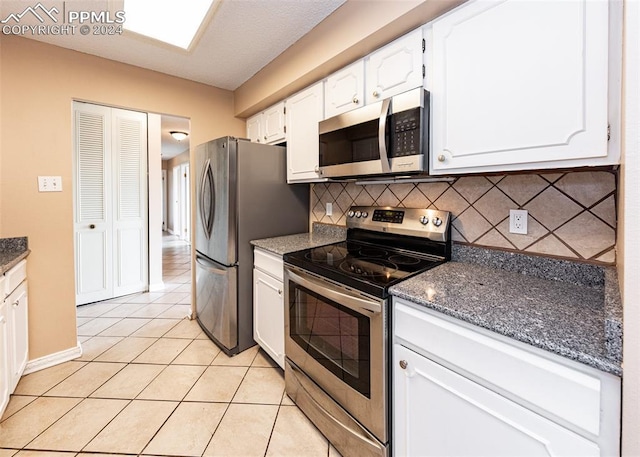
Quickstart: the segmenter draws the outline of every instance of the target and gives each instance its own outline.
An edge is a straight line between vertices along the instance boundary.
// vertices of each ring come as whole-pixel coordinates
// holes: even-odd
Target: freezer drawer
[[[227,267],[214,262],[197,254],[196,259],[196,303],[197,319],[202,327],[216,343],[228,352],[238,345],[238,323],[237,288],[238,266]]]

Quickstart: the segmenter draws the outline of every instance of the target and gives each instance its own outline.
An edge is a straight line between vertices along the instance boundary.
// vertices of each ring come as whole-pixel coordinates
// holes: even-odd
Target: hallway
[[[189,320],[191,279],[188,244],[166,235],[163,239],[163,291],[131,295],[78,308],[78,337],[84,351],[80,358],[24,376],[21,380],[0,423],[0,457],[19,456],[88,456],[96,453],[126,455],[184,456],[299,456],[335,457],[340,456],[284,393],[283,372],[257,345],[232,358],[225,355],[204,334],[195,320]]]

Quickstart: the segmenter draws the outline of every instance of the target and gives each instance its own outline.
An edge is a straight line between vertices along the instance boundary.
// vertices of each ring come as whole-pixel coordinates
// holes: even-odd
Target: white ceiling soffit
[[[77,25],[74,35],[32,35],[27,33],[22,36],[63,47],[230,90],[237,88],[343,4],[347,0],[221,0],[214,10],[208,23],[196,39],[190,52],[125,31],[122,35],[81,35]],[[68,18],[69,11],[115,11],[117,0],[69,0],[65,1],[39,0],[45,8],[57,7],[61,18],[64,10]],[[12,13],[17,14],[23,12],[27,6],[35,7],[39,1],[11,0],[1,0],[0,5],[0,17],[5,20]],[[20,24],[39,23],[26,15],[21,18]],[[149,8],[153,8],[153,1],[149,1]],[[175,0],[176,4],[188,0]]]

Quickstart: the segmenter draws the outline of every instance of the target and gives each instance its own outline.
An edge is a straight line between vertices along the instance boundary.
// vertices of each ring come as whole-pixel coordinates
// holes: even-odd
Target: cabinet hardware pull
[[[359,101],[357,97],[354,97],[352,100],[352,101],[354,104],[358,104],[359,102]]]
[[[445,160],[445,156],[443,154],[439,154],[437,158],[439,162],[444,162]]]
[[[282,290],[280,289],[278,289],[278,295],[282,295]]]
[[[15,309],[16,308],[19,306],[19,301],[14,302],[12,305]]]
[[[408,365],[408,362],[405,360],[401,360],[399,363],[399,364],[402,369],[406,369]]]
[[[89,227],[91,229],[95,229],[96,227],[96,225],[94,224],[90,224]]]
[[[378,90],[374,91],[372,95],[377,98],[379,95],[378,91],[376,91]]]

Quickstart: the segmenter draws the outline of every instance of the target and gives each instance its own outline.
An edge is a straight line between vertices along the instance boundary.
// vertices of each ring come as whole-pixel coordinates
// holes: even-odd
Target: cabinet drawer
[[[395,300],[395,337],[405,341],[424,355],[470,377],[481,384],[533,410],[557,420],[570,424],[596,436],[600,434],[600,420],[602,380],[595,375],[591,375],[552,360],[553,354],[546,357],[491,337],[460,324],[439,317],[429,310],[419,310]]]
[[[27,274],[26,270],[27,266],[26,260],[22,260],[15,266],[5,273],[5,278],[6,282],[5,287],[5,297],[9,295],[14,290],[19,286],[22,281],[26,279]]]
[[[282,257],[255,247],[254,252],[254,267],[260,269],[280,281],[283,281],[283,261]]]

